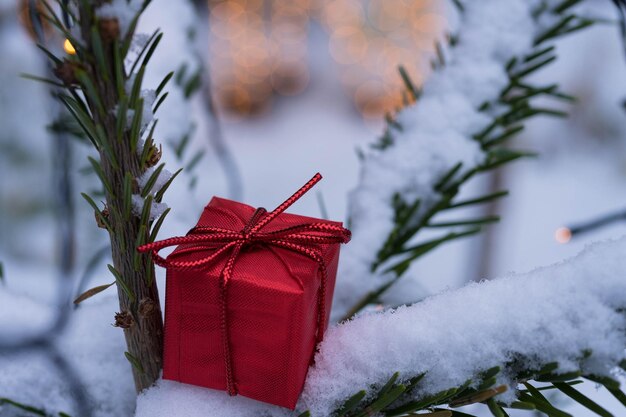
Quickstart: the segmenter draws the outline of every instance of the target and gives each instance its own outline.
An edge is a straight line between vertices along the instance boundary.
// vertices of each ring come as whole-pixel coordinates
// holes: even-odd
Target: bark
[[[139,367],[133,366],[133,375],[137,392],[151,386],[159,376],[162,367],[163,331],[163,325],[157,285],[154,281],[154,266],[143,261],[137,271],[133,267],[134,240],[138,232],[138,220],[133,222],[112,225],[115,232],[111,236],[112,253],[114,266],[120,273],[135,295],[135,300],[131,301],[126,294],[118,286],[118,294],[120,306],[120,313],[129,312],[132,318],[124,331],[128,352],[137,360]],[[132,243],[124,248],[124,241]]]

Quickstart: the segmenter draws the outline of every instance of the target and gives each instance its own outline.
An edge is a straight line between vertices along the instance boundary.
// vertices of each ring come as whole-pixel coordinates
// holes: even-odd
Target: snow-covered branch
[[[460,219],[465,227],[423,246],[417,246],[414,237],[420,229],[431,225],[431,218],[440,211],[454,207],[454,199],[461,185],[475,173],[483,172],[527,154],[502,148],[503,142],[520,132],[526,119],[539,114],[562,116],[562,112],[533,106],[530,99],[542,95],[565,100],[570,98],[558,92],[556,85],[546,87],[530,85],[525,77],[555,60],[551,43],[554,38],[589,26],[594,20],[576,16],[574,6],[579,2],[514,0],[510,1],[487,0],[479,2],[464,2],[454,46],[440,59],[442,65],[428,79],[416,105],[405,108],[397,116],[386,135],[387,144],[383,150],[374,150],[366,155],[362,165],[359,183],[350,196],[350,216],[353,239],[342,255],[333,313],[336,320],[342,317],[366,294],[372,294],[404,273],[412,260],[446,240],[475,233],[482,224],[498,219]],[[498,198],[505,194],[500,193],[489,197]]]
[[[418,304],[383,313],[364,315],[330,329],[312,368],[297,410],[310,410],[313,416],[327,416],[361,388],[375,393],[390,377],[389,370],[399,371],[401,381],[426,373],[410,395],[416,399],[462,385],[471,378],[476,385],[480,373],[495,366],[501,367],[497,383],[516,387],[516,375],[525,370],[537,370],[550,363],[558,362],[555,374],[578,371],[584,375],[609,376],[625,357],[626,335],[626,274],[622,257],[626,250],[626,237],[620,240],[595,244],[570,260],[523,274],[507,276],[496,280],[471,284],[461,289],[438,295]],[[183,414],[187,416],[282,416],[293,415],[286,410],[242,398],[231,398],[223,392],[206,390],[161,380],[158,385],[139,396],[137,417],[156,417]],[[511,389],[499,399],[507,402],[515,399],[515,389]]]

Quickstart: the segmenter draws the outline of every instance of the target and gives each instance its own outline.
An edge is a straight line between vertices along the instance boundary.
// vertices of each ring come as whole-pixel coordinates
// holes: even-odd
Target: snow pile
[[[438,195],[433,186],[460,161],[464,164],[459,176],[483,162],[486,156],[472,136],[492,122],[489,113],[477,111],[483,102],[496,98],[509,81],[504,67],[510,58],[532,51],[533,38],[547,25],[552,24],[544,19],[540,22],[531,16],[537,1],[515,0],[504,2],[496,0],[486,0],[479,2],[466,2],[459,33],[459,44],[452,50],[444,68],[432,74],[424,86],[423,94],[417,105],[404,109],[397,117],[403,131],[394,131],[394,145],[384,150],[369,153],[363,162],[358,186],[350,195],[350,215],[353,239],[343,252],[336,292],[333,315],[337,320],[366,293],[388,281],[391,277],[371,273],[369,269],[376,259],[377,252],[393,229],[394,212],[391,202],[394,194],[399,193],[408,203],[420,198],[421,202],[418,218],[431,208]]]
[[[346,399],[361,389],[385,383],[394,371],[399,371],[403,380],[427,372],[415,391],[416,398],[458,386],[483,371],[497,365],[503,367],[500,383],[512,383],[506,377],[506,364],[515,357],[523,357],[529,368],[539,367],[550,362],[559,362],[559,373],[582,369],[586,374],[607,375],[625,357],[626,335],[626,317],[617,310],[626,308],[626,272],[623,256],[626,251],[626,239],[595,244],[570,260],[524,274],[506,276],[497,280],[471,284],[461,289],[433,297],[419,304],[377,314],[363,315],[349,322],[335,326],[328,331],[309,376],[297,410],[309,409],[313,416],[327,416]],[[231,398],[222,392],[192,387],[169,381],[160,381],[158,385],[142,394],[138,400],[137,417],[184,416],[275,416],[292,415],[286,410],[239,397]],[[582,351],[592,351],[591,357],[582,361]]]

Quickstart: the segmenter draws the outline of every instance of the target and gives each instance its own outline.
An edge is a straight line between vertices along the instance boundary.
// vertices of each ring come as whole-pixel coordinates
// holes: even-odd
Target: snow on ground
[[[73,315],[66,332],[57,339],[56,344],[65,357],[79,370],[89,394],[94,417],[118,417],[131,415],[134,407],[134,387],[130,365],[121,353],[125,350],[123,332],[112,326],[113,320],[112,312],[116,310],[117,298],[112,292],[80,307]],[[43,409],[50,413],[65,412],[73,415],[74,406],[69,388],[63,377],[52,365],[49,358],[40,351],[25,351],[17,354],[0,354],[0,396]],[[36,302],[21,294],[6,289],[0,291],[0,333],[4,337],[9,334],[13,340],[32,334],[48,325],[56,313],[56,309],[49,305]],[[12,406],[2,406],[0,410],[0,415],[11,415]],[[46,278],[43,272],[40,278]]]
[[[626,250],[626,238],[590,246],[575,258],[524,274],[507,276],[496,280],[470,284],[463,288],[438,295],[416,305],[382,313],[363,315],[329,330],[309,374],[297,411],[311,410],[313,416],[327,416],[358,390],[383,385],[396,370],[405,381],[426,371],[426,376],[415,391],[416,398],[461,385],[481,372],[494,366],[506,368],[506,364],[518,355],[526,359],[528,366],[539,368],[555,360],[560,366],[558,372],[569,372],[580,369],[596,375],[611,375],[611,370],[625,357],[626,333],[626,317],[616,310],[626,308],[626,273],[623,266],[623,255]],[[225,393],[185,387],[177,383],[163,381],[156,387],[145,392],[138,400],[137,417],[164,417],[180,413],[180,405],[185,403],[184,416],[228,416],[289,415],[286,409],[229,397]],[[588,360],[581,360],[582,351],[594,352]],[[498,383],[511,383],[504,371]],[[515,398],[511,392],[501,398],[511,401]]]

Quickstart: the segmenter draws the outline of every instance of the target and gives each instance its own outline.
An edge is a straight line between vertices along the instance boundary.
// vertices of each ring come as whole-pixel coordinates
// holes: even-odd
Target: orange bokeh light
[[[561,227],[557,229],[555,233],[555,237],[556,241],[562,244],[568,243],[571,239],[572,238],[572,234],[570,229],[566,227]]]

